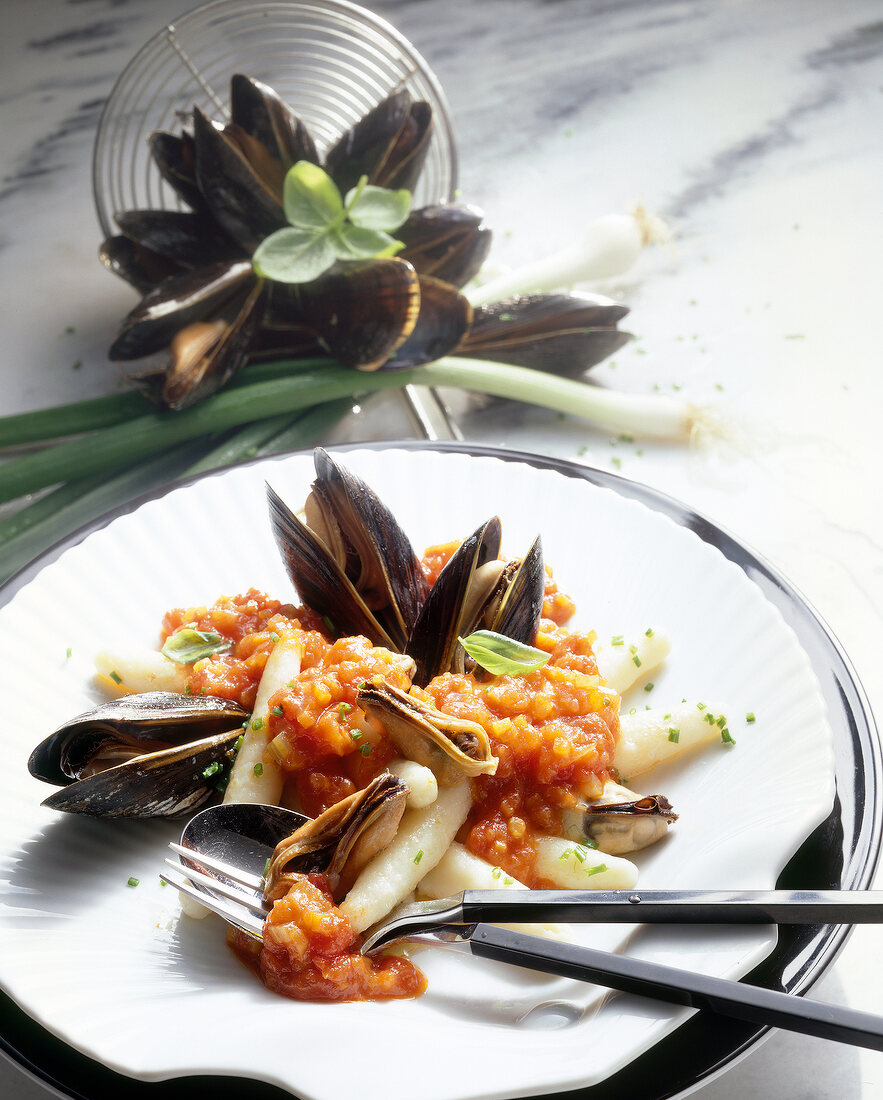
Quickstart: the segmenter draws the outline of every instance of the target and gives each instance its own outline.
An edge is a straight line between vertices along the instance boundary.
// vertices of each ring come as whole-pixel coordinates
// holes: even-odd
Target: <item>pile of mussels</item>
[[[414,209],[396,234],[404,247],[395,258],[340,262],[312,282],[292,286],[258,278],[251,257],[264,238],[287,224],[283,207],[283,182],[288,169],[298,161],[323,162],[305,125],[271,88],[242,74],[231,80],[230,121],[221,125],[194,107],[190,124],[179,134],[156,132],[149,138],[153,160],[186,209],[125,211],[114,216],[121,233],[105,240],[99,253],[104,264],[135,287],[143,297],[125,319],[108,355],[115,360],[153,359],[130,377],[162,407],[183,409],[220,388],[249,360],[329,355],[340,364],[362,370],[410,368],[449,354],[492,359],[575,376],[619,349],[631,336],[615,327],[628,308],[600,297],[562,294],[529,295],[473,309],[459,290],[480,270],[492,238],[477,208],[449,203]],[[325,154],[323,166],[343,193],[365,175],[370,185],[414,190],[428,153],[432,127],[432,107],[399,90],[378,104],[341,136]]]

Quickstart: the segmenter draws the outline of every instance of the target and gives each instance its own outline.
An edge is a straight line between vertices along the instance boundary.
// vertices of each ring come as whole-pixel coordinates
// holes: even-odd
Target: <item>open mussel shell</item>
[[[242,250],[232,239],[225,236],[211,220],[204,215],[189,212],[158,210],[138,210],[115,214],[115,219],[123,235],[140,245],[184,268],[192,268],[244,258]]]
[[[273,157],[280,161],[285,171],[302,159],[318,165],[320,160],[315,144],[307,128],[275,91],[266,84],[242,74],[232,76],[230,101],[232,122],[263,145]]]
[[[250,261],[230,261],[171,276],[152,289],[124,319],[119,333],[108,353],[111,359],[128,360],[141,358],[167,347],[176,333],[189,324],[214,314],[249,281],[255,277]]]
[[[461,355],[495,360],[576,377],[632,340],[631,334],[616,329],[617,322],[629,312],[627,307],[600,296],[565,294],[543,294],[510,299],[476,308],[470,330],[457,351]]]
[[[383,364],[383,370],[396,370],[407,369],[435,360],[454,351],[461,343],[469,329],[472,319],[472,307],[466,298],[452,285],[429,276],[419,275],[420,306],[416,323],[410,334]]]
[[[271,487],[267,487],[271,522],[278,547],[292,581],[305,603],[333,623],[340,633],[365,635],[375,644],[402,652],[428,588],[413,547],[392,514],[369,486],[331,458],[323,449],[317,449],[314,456],[317,475],[304,510],[304,521],[294,514]]]
[[[209,696],[193,696],[162,692],[126,696],[99,706],[67,722],[33,749],[28,765],[31,774],[42,781],[64,786],[44,803],[56,809],[107,816],[163,815],[183,812],[209,797],[217,780],[213,762],[221,761],[239,736],[247,712],[233,701]],[[212,778],[201,774],[208,768]]]
[[[382,682],[363,684],[357,695],[357,704],[370,716],[377,719],[403,756],[427,767],[433,772],[440,786],[447,787],[455,786],[465,778],[495,773],[498,761],[493,755],[490,740],[485,730],[477,723],[448,715],[402,691]]]
[[[492,233],[483,224],[484,215],[478,208],[466,205],[431,205],[412,211],[405,223],[396,231],[396,236],[405,246],[398,256],[412,264],[419,274],[432,276],[459,288],[476,275],[487,257],[491,245]]]
[[[370,184],[392,189],[404,188],[413,192],[428,153],[431,135],[432,113],[430,105],[423,101],[413,102],[407,90],[399,90],[382,101],[345,132],[326,154],[326,169],[344,195],[355,186],[364,174]]]
[[[221,129],[198,110],[194,110],[194,134],[196,158],[196,180],[208,210],[224,231],[251,255],[261,242],[273,232],[287,224],[282,203],[282,185],[284,174],[281,163],[275,160],[262,144],[233,123]]]
[[[640,850],[651,845],[661,839],[678,817],[668,799],[660,794],[641,796],[615,785],[607,785],[615,788],[616,796],[606,793],[600,800],[564,812],[564,831],[569,838],[578,841],[587,839],[595,843],[599,850],[611,855],[620,855]],[[622,800],[623,795],[635,795],[634,799]]]
[[[243,366],[249,357],[253,339],[260,325],[263,309],[263,282],[255,280],[211,318],[194,322],[177,332],[170,343],[170,357],[163,381],[161,395],[164,405],[172,410],[188,407],[217,391]]]
[[[264,896],[272,902],[288,891],[287,874],[320,872],[327,875],[335,900],[342,900],[364,865],[393,840],[404,811],[408,793],[408,786],[398,778],[384,772],[363,789],[344,799],[301,827],[291,836],[277,845],[266,873]]]
[[[501,535],[500,521],[496,517],[480,527],[462,543],[441,572],[422,608],[407,648],[417,665],[415,682],[422,687],[436,676],[448,672],[463,672],[471,669],[472,665],[458,639],[480,629],[491,630],[527,644],[533,641],[541,615],[545,578],[541,543],[538,536],[524,558],[507,561],[498,558]]]

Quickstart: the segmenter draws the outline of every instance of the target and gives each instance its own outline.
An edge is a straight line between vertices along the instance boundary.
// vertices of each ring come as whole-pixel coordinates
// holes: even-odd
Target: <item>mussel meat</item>
[[[305,824],[277,845],[266,872],[264,897],[273,902],[288,893],[291,874],[318,872],[326,874],[336,902],[345,896],[362,867],[393,840],[404,811],[408,793],[408,786],[390,773],[382,773],[363,789],[354,793]]]
[[[213,795],[248,713],[233,701],[207,696],[193,696],[162,692],[151,692],[107,702],[67,722],[37,746],[29,758],[29,770],[35,778],[63,787],[44,801],[44,806],[69,812],[112,817],[175,816],[197,808]]]
[[[360,687],[356,702],[369,716],[378,720],[403,756],[427,767],[433,772],[440,786],[447,787],[455,786],[467,777],[495,773],[498,762],[492,751],[490,740],[484,728],[477,723],[449,715],[384,682],[369,682]]]
[[[640,850],[655,843],[667,833],[668,827],[679,818],[668,799],[660,794],[642,796],[620,785],[611,782],[606,784],[602,796],[598,800],[564,812],[564,826],[566,835],[577,842],[587,839],[595,843],[600,850],[611,855],[620,855]]]

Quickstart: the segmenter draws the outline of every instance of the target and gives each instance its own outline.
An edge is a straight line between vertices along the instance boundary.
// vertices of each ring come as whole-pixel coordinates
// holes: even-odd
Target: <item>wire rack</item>
[[[154,130],[180,131],[195,105],[219,122],[228,119],[229,78],[238,71],[272,86],[308,126],[321,151],[327,149],[339,135],[393,90],[405,87],[414,98],[428,100],[433,110],[433,134],[428,159],[413,199],[415,206],[451,200],[457,185],[457,157],[449,110],[441,86],[424,59],[395,28],[369,11],[345,1],[256,3],[245,0],[217,0],[185,14],[165,27],[136,54],[120,76],[107,101],[98,127],[93,156],[93,188],[98,218],[105,236],[117,232],[112,218],[115,212],[134,209],[178,209],[181,201],[161,177],[150,156],[147,139]]]

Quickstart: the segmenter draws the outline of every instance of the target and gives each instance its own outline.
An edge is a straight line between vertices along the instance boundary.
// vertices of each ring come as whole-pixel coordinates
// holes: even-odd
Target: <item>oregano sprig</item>
[[[312,281],[333,265],[336,260],[354,260],[395,255],[404,245],[389,235],[406,221],[410,210],[411,194],[405,189],[391,190],[368,184],[366,175],[343,198],[335,182],[322,168],[307,161],[298,161],[286,174],[283,190],[284,211],[290,226],[277,230],[260,244],[253,256],[253,266],[258,276],[285,283],[300,283]]]

